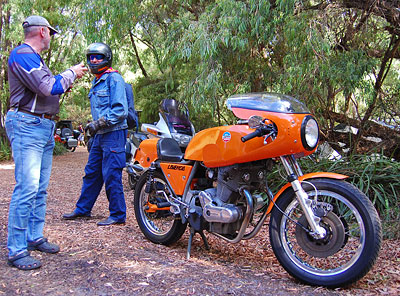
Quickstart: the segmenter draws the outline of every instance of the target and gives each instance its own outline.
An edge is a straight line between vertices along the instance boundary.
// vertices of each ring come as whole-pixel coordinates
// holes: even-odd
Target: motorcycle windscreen
[[[293,97],[287,95],[275,93],[250,93],[244,94],[236,95],[229,97],[226,102],[227,107],[239,118],[244,119],[248,119],[251,115],[255,115],[253,111],[264,111],[277,113],[292,114],[309,114],[310,112],[308,108],[300,101]]]
[[[172,114],[162,114],[163,117],[168,126],[169,130],[174,133],[178,133],[187,135],[192,136],[192,131],[191,124],[187,117],[183,114],[180,113],[176,115]]]

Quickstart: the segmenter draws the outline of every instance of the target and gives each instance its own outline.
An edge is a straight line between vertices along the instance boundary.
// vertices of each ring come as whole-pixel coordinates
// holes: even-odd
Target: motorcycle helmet
[[[99,42],[98,43],[94,43],[90,44],[86,52],[87,62],[89,68],[92,74],[101,74],[109,68],[112,64],[112,52],[110,47],[106,44]],[[104,56],[104,58],[102,62],[98,64],[93,64],[90,59],[90,55],[98,55],[96,54],[100,54]]]

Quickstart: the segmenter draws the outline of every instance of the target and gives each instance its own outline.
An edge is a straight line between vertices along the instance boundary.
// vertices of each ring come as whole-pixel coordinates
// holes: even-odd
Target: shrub
[[[339,160],[318,159],[315,155],[300,159],[299,162],[304,174],[318,171],[333,172],[343,174],[350,177],[346,180],[358,188],[369,197],[379,214],[382,222],[384,238],[400,238],[400,209],[400,163],[392,160],[382,155],[359,155],[348,158],[343,158]],[[278,166],[276,170],[271,173],[268,180],[272,190],[274,194],[286,183],[282,166]]]
[[[66,153],[68,151],[63,144],[59,142],[55,142],[55,146],[53,151],[53,155],[62,155]]]
[[[3,139],[0,139],[0,161],[3,161],[10,160],[12,156],[11,149],[11,148],[8,141]]]
[[[358,188],[368,196],[376,208],[382,220],[384,235],[385,238],[400,238],[400,226],[398,222],[400,217],[400,212],[399,208],[400,202],[400,163],[390,159],[382,155],[355,155],[339,160],[333,161],[325,159],[307,158],[301,160],[301,167],[306,168],[308,172],[324,171],[340,173],[350,177],[346,180]]]

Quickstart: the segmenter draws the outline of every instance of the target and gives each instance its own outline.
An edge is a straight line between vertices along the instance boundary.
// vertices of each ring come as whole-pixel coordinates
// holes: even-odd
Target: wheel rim
[[[172,228],[175,220],[171,212],[163,211],[159,211],[152,213],[146,212],[145,208],[149,203],[156,204],[158,200],[162,199],[165,201],[164,195],[160,194],[157,194],[154,190],[148,194],[145,192],[146,184],[141,188],[140,197],[140,211],[141,219],[148,231],[154,235],[161,236],[166,235]],[[154,178],[155,183],[161,183],[166,190],[168,196],[168,186],[165,181],[159,178]]]
[[[342,227],[332,227],[331,231],[345,230],[346,239],[342,239],[343,245],[332,255],[328,250],[325,256],[321,256],[321,249],[318,249],[319,255],[313,256],[311,251],[306,251],[300,246],[305,242],[298,241],[299,237],[304,237],[298,233],[300,228],[290,218],[297,222],[304,221],[303,212],[297,200],[293,200],[286,209],[285,213],[290,219],[285,216],[281,217],[280,232],[283,247],[290,260],[296,264],[299,268],[313,274],[320,276],[328,276],[338,274],[350,268],[359,258],[365,246],[365,227],[360,214],[354,206],[343,196],[332,191],[318,190],[318,202],[327,202],[334,206],[333,211],[335,215],[330,218],[337,224],[337,218],[342,221]],[[330,228],[331,223],[327,221],[324,227]],[[310,197],[315,196],[315,192],[308,192]]]

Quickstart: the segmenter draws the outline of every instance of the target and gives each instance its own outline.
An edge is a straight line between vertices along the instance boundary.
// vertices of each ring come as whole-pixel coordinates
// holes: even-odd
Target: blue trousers
[[[23,113],[9,110],[5,121],[6,131],[11,143],[12,151],[15,164],[15,178],[16,182],[9,207],[8,230],[8,240],[7,245],[9,252],[9,258],[27,250],[27,242],[34,241],[43,237],[43,230],[45,222],[46,205],[47,197],[47,188],[49,183],[52,165],[52,156],[54,145],[54,134],[55,122],[51,120]]]
[[[77,202],[75,212],[79,214],[90,214],[104,183],[105,189],[109,204],[110,217],[116,221],[121,222],[125,222],[126,216],[126,205],[123,191],[122,178],[122,171],[126,164],[125,152],[125,148],[127,133],[127,129],[109,132],[104,134],[96,134],[93,140],[93,143],[89,153],[89,157],[85,169],[85,175],[83,178],[83,184],[80,197]]]

